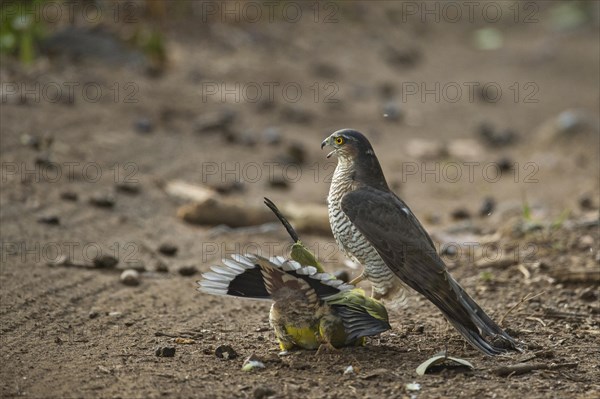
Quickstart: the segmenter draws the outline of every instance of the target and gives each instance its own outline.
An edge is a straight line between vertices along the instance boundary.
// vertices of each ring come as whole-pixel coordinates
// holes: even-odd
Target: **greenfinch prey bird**
[[[235,255],[230,259],[223,259],[223,266],[212,266],[212,271],[204,274],[202,280],[198,282],[200,291],[216,295],[224,295],[273,301],[269,319],[281,349],[285,351],[295,348],[310,349],[327,349],[363,345],[365,341],[364,337],[378,334],[391,328],[388,321],[387,311],[381,302],[366,296],[363,291],[341,281],[323,271],[313,254],[303,246],[292,227],[272,203],[267,200],[269,206],[277,215],[295,241],[291,254],[292,259],[277,257],[267,259],[257,255]],[[302,264],[301,261],[313,264]]]

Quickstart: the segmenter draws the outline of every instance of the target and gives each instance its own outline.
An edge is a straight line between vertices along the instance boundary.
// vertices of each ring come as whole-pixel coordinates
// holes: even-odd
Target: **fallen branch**
[[[533,371],[540,370],[553,370],[566,368],[568,369],[577,368],[579,363],[565,363],[559,364],[553,363],[549,364],[541,363],[520,363],[508,366],[503,366],[492,370],[493,373],[499,376],[508,376],[525,374]]]
[[[551,273],[551,277],[553,277],[556,281],[560,282],[579,283],[600,283],[600,272],[596,269],[597,270],[583,269],[576,269],[574,270],[557,270]]]

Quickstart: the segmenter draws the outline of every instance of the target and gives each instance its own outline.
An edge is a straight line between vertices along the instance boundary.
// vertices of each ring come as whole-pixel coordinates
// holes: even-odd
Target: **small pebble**
[[[98,268],[107,269],[114,268],[118,263],[118,259],[113,256],[105,254],[103,254],[93,259],[93,263],[94,267]]]
[[[451,216],[454,220],[463,220],[471,218],[470,213],[465,209],[463,208],[459,208],[452,211]]]
[[[37,219],[38,223],[41,223],[51,225],[58,225],[60,224],[60,220],[58,216],[54,215],[43,215],[45,216],[41,216]]]
[[[592,248],[593,248],[594,242],[594,238],[590,235],[586,235],[579,238],[578,245],[579,248],[585,250]]]
[[[413,67],[420,61],[421,57],[421,53],[418,49],[413,47],[409,48],[404,48],[400,49],[389,46],[386,50],[386,61],[391,65],[400,68],[406,68]]]
[[[135,270],[132,269],[128,269],[123,271],[120,277],[120,281],[125,285],[130,286],[138,286],[140,283],[140,274]]]
[[[106,208],[110,208],[114,207],[115,203],[115,200],[113,196],[109,194],[97,194],[93,196],[89,199],[89,203],[97,207]]]
[[[591,197],[586,195],[586,196],[581,197],[579,200],[579,206],[584,210],[593,210],[594,208],[594,206],[593,201]]]
[[[282,176],[274,176],[268,181],[269,187],[277,189],[286,190],[290,188],[289,186],[289,182]]]
[[[239,135],[238,139],[238,143],[244,146],[249,147],[254,147],[257,143],[257,139],[255,133],[254,133],[250,131],[246,131]]]
[[[349,366],[345,369],[343,374],[345,375],[354,374],[354,369],[352,365]]]
[[[183,266],[179,267],[178,271],[180,275],[185,276],[191,276],[195,275],[198,271],[196,267],[192,265],[186,265],[188,266]]]
[[[401,121],[403,117],[403,113],[402,110],[398,104],[392,101],[390,101],[383,105],[383,117],[387,120],[393,122]]]
[[[157,347],[155,351],[155,355],[159,357],[173,357],[175,356],[176,348],[174,347]]]
[[[263,386],[259,386],[254,390],[253,395],[254,399],[265,399],[268,397],[275,395],[276,393],[272,388]]]
[[[101,314],[98,311],[94,310],[93,310],[89,312],[88,316],[90,319],[94,319],[98,317]]]
[[[379,93],[382,99],[387,100],[389,100],[393,98],[396,94],[397,93],[397,89],[394,83],[390,82],[383,82],[378,88]]]
[[[442,246],[441,254],[447,256],[454,256],[457,254],[458,250],[457,245],[455,244],[448,244]]]
[[[263,136],[265,141],[268,145],[276,145],[280,143],[282,138],[281,135],[280,131],[278,129],[273,127],[269,127],[263,132]]]
[[[219,131],[228,131],[231,125],[237,117],[237,112],[231,109],[225,109],[220,112],[211,114],[201,115],[194,124],[194,130],[198,133],[212,132]]]
[[[582,291],[579,297],[583,300],[586,301],[592,302],[593,301],[597,301],[598,297],[598,290],[592,287],[591,287]]]
[[[115,183],[115,189],[119,192],[132,195],[138,194],[141,190],[140,189],[140,185],[135,183],[128,183],[123,182],[119,183]]]
[[[287,146],[286,151],[291,163],[302,164],[306,161],[306,153],[305,149],[303,145],[299,143],[293,143]]]
[[[78,201],[78,194],[74,192],[70,191],[65,191],[60,193],[60,198],[67,201],[74,201],[72,202]]]
[[[496,162],[496,164],[498,168],[501,172],[505,172],[510,171],[514,168],[514,164],[513,160],[507,157],[503,157]]]
[[[229,360],[236,358],[238,355],[237,353],[231,346],[227,345],[219,345],[215,350],[215,356],[222,359]]]
[[[508,146],[515,143],[518,139],[518,134],[514,130],[510,129],[506,129],[498,132],[490,122],[484,122],[479,125],[478,130],[478,134],[484,143],[493,148]]]
[[[158,251],[162,254],[166,256],[174,256],[176,255],[178,251],[178,247],[172,243],[166,242],[159,245]]]
[[[226,195],[236,193],[236,192],[240,193],[245,191],[245,187],[243,182],[239,181],[234,181],[230,182],[223,182],[210,186],[220,194]]]
[[[169,271],[168,265],[164,262],[160,260],[157,260],[154,265],[154,269],[156,272],[163,273],[168,273]]]
[[[312,65],[311,68],[313,70],[314,74],[322,78],[333,79],[339,76],[339,69],[334,65],[329,63],[323,62],[319,62]]]
[[[479,215],[482,217],[491,216],[491,215],[494,211],[496,206],[496,204],[495,200],[491,197],[486,197],[483,201],[482,205],[479,211]]]
[[[153,125],[152,121],[147,118],[140,118],[135,122],[134,126],[137,132],[142,133],[149,133],[153,131]]]

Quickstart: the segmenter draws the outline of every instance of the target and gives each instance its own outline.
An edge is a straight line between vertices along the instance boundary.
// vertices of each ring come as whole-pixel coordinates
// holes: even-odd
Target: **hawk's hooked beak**
[[[326,146],[332,146],[331,141],[331,136],[321,142],[321,149],[322,149]],[[326,158],[330,158],[336,151],[335,147],[333,150],[334,151],[329,152]]]

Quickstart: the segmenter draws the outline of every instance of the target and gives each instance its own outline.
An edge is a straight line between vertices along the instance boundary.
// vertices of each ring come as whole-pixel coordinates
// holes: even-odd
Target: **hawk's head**
[[[349,166],[353,172],[352,177],[355,181],[385,190],[389,190],[378,160],[368,139],[360,132],[350,129],[343,129],[335,132],[322,142],[321,147],[330,146],[334,149],[327,155],[328,159],[332,154],[336,154],[339,159],[339,164]]]
[[[366,137],[361,133],[355,130],[349,129],[341,129],[332,134],[321,143],[321,147],[330,146],[334,149],[326,156],[328,158],[335,153],[340,158],[351,160],[365,156],[374,156],[374,152],[370,143]]]

